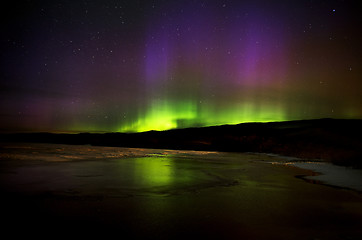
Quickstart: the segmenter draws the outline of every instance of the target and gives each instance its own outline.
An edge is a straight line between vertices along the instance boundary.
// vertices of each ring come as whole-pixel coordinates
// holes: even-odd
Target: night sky
[[[13,1],[12,5],[2,6],[1,17],[0,125],[0,131],[71,131],[104,132],[113,131],[128,132],[242,123],[322,118],[362,118],[362,1],[241,1],[172,0],[158,1],[82,1],[70,0],[66,1]]]

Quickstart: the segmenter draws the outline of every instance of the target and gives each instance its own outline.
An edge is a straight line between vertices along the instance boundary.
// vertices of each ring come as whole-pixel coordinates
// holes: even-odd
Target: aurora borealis
[[[131,132],[252,122],[279,121],[320,118],[362,118],[362,66],[361,3],[357,1],[221,1],[164,1],[20,1],[8,6],[2,10],[0,101],[0,122],[2,131],[108,131]]]

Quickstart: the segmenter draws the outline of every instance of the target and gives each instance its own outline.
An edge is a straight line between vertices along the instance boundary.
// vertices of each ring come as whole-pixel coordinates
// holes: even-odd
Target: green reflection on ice
[[[174,181],[174,161],[170,158],[147,157],[145,158],[138,158],[134,159],[134,174],[136,180],[140,185],[149,187],[153,187],[169,185]]]

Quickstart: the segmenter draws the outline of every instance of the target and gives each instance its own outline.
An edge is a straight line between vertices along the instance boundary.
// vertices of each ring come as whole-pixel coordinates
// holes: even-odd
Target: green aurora
[[[179,128],[183,128],[199,126],[207,126],[227,124],[236,124],[244,122],[261,122],[284,121],[286,120],[285,114],[282,109],[275,106],[267,106],[257,107],[252,103],[243,103],[233,108],[225,107],[216,113],[212,110],[212,106],[207,106],[199,109],[197,104],[195,102],[187,101],[179,102],[155,101],[142,117],[140,117],[129,125],[125,124],[116,129],[120,132],[141,132],[153,130],[165,130]]]

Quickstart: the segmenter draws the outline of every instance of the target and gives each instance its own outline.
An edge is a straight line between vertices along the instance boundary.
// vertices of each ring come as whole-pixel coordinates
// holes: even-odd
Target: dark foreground
[[[163,150],[41,144],[13,144],[1,144],[0,153],[0,171],[2,232],[3,236],[10,234],[12,238],[19,236],[46,238],[103,237],[101,238],[130,239],[140,238],[149,239],[194,239],[198,238],[207,239],[360,239],[362,232],[362,196],[359,192],[316,184],[303,180],[301,176],[314,174],[313,172],[279,164],[271,163],[284,161],[276,156],[254,154]]]

